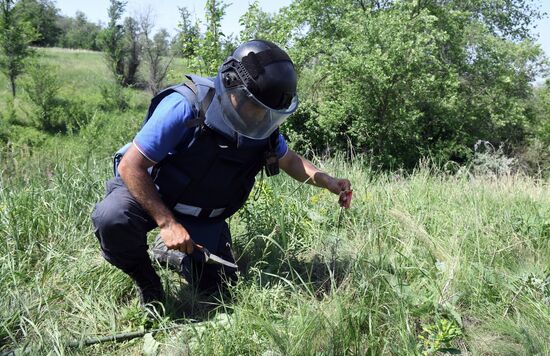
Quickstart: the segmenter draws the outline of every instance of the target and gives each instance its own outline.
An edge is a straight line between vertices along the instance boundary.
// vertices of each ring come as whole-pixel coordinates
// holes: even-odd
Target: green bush
[[[550,150],[548,149],[549,145],[543,141],[537,138],[530,141],[529,144],[517,150],[515,154],[518,160],[519,164],[527,174],[544,178],[550,177]]]
[[[536,115],[531,125],[534,137],[547,146],[550,146],[550,78],[546,80],[545,85],[535,90],[535,94],[533,100],[533,109]]]
[[[129,108],[129,99],[127,94],[123,89],[121,85],[115,82],[105,82],[99,85],[102,100],[99,106],[102,110],[107,111],[119,110],[123,111]]]
[[[34,126],[42,130],[49,132],[57,132],[66,128],[59,118],[62,111],[61,104],[58,94],[61,87],[61,83],[57,71],[57,67],[38,61],[34,61],[28,67],[26,76],[22,85],[32,106],[32,116],[31,120]]]
[[[73,132],[77,131],[88,123],[94,110],[91,103],[85,102],[83,98],[75,97],[68,99],[64,98],[59,95],[62,83],[58,73],[59,69],[55,66],[47,64],[43,62],[35,61],[29,68],[23,84],[31,109],[31,116],[30,120],[33,126],[48,133],[69,132]]]
[[[341,0],[298,0],[278,14],[276,25],[260,25],[260,33],[287,46],[300,75],[299,88],[302,109],[290,119],[287,134],[297,147],[313,148],[317,151],[352,149],[372,155],[375,164],[387,168],[412,168],[425,156],[439,162],[455,161],[463,163],[470,159],[473,146],[480,139],[489,141],[498,147],[505,142],[505,150],[526,144],[529,137],[529,123],[535,115],[528,102],[533,95],[531,83],[545,68],[544,53],[533,43],[528,24],[539,15],[533,5],[519,3],[516,10],[489,5],[489,1],[470,2],[450,1],[405,1],[361,2]],[[543,135],[539,126],[536,135]]]
[[[31,148],[37,148],[43,145],[47,141],[48,137],[45,133],[35,128],[31,127],[17,126],[19,125],[11,125],[9,133],[9,141],[13,147],[26,149]]]
[[[0,145],[8,141],[9,135],[9,127],[6,121],[0,115]]]
[[[14,98],[10,96],[6,96],[5,98],[6,104],[5,109],[1,110],[0,113],[0,120],[4,120],[7,123],[12,123],[16,121],[17,119],[17,114],[15,109]]]

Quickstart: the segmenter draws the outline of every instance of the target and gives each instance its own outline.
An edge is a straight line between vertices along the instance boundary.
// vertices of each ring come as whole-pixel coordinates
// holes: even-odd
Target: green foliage
[[[180,327],[155,335],[159,354],[174,354],[178,349],[201,355],[278,353],[292,355],[315,354],[405,354],[466,351],[473,353],[531,354],[545,349],[548,336],[548,250],[550,198],[546,183],[522,176],[492,177],[444,174],[426,166],[410,175],[374,174],[360,158],[350,164],[339,157],[315,162],[331,173],[348,175],[355,184],[355,199],[352,208],[344,212],[339,224],[335,195],[296,183],[284,176],[261,181],[257,199],[230,221],[239,264],[243,269],[239,283],[230,289],[231,300],[198,300],[173,272],[158,267],[169,296],[168,317],[158,321],[161,327]],[[28,353],[41,354],[53,350],[78,354],[141,353],[151,339],[68,350],[63,343],[71,339],[133,330],[141,325],[137,296],[129,278],[102,260],[89,220],[90,207],[104,195],[104,180],[110,176],[110,153],[114,144],[130,139],[135,113],[115,115],[108,113],[96,116],[77,136],[53,137],[37,132],[45,137],[29,151],[22,141],[10,150],[1,151],[0,208],[0,250],[1,254],[0,325],[3,350],[28,346]],[[199,323],[189,323],[187,318],[198,319],[196,305],[216,308],[202,315]],[[13,337],[24,332],[25,338]]]
[[[261,9],[257,0],[249,4],[247,11],[240,18],[239,22],[242,27],[242,29],[239,35],[239,42],[244,42],[259,38],[260,39],[269,39],[269,27],[273,20],[269,13],[266,12]]]
[[[72,98],[69,100],[61,98],[59,94],[62,85],[59,74],[59,67],[38,61],[34,61],[28,68],[28,72],[23,83],[23,87],[32,105],[32,124],[37,128],[44,131],[54,133],[59,132],[76,131],[88,123],[90,117],[90,112],[86,105],[78,100]]]
[[[448,113],[457,85],[454,69],[442,62],[439,50],[449,39],[449,35],[438,28],[438,18],[425,10],[415,13],[416,7],[402,1],[385,10],[373,13],[365,11],[350,2],[319,2],[314,5],[304,1],[297,4],[298,20],[311,26],[311,30],[301,39],[300,47],[291,49],[299,68],[313,68],[305,74],[314,76],[310,81],[300,85],[303,102],[310,102],[315,111],[310,114],[308,120],[314,120],[309,126],[319,126],[321,131],[320,141],[310,142],[311,147],[331,146],[346,149],[349,140],[355,149],[373,154],[386,166],[414,165],[421,156],[422,141],[428,139],[438,143],[438,137],[425,137],[436,133],[425,132],[436,119],[441,130],[447,125],[444,119],[452,126],[455,119]]]
[[[125,110],[129,108],[129,100],[126,94],[121,86],[117,83],[112,81],[108,81],[101,84],[99,86],[101,97],[102,99],[99,105],[101,109],[106,111],[121,110]]]
[[[148,68],[147,85],[150,92],[154,95],[162,89],[162,84],[168,72],[169,67],[174,57],[167,58],[164,56],[168,55],[169,49],[169,45],[168,40],[169,36],[168,32],[164,29],[159,30],[151,39],[151,37],[154,24],[150,13],[142,17],[140,21],[142,36],[143,56]]]
[[[145,350],[169,355],[184,352],[201,355],[250,354],[373,354],[409,355],[437,349],[445,353],[445,341],[464,354],[544,354],[548,348],[550,316],[549,285],[550,192],[547,181],[523,175],[480,173],[475,166],[460,166],[451,175],[425,163],[409,174],[402,171],[373,173],[373,160],[359,154],[349,161],[341,155],[313,159],[316,165],[336,176],[349,177],[355,189],[351,210],[339,210],[334,194],[294,181],[284,175],[259,180],[246,207],[230,219],[236,258],[242,270],[240,280],[225,297],[202,299],[175,274],[157,265],[168,295],[167,316],[157,322],[160,327],[179,327],[155,334],[155,343],[150,338],[69,349],[65,341],[134,330],[144,325],[131,280],[102,259],[89,219],[92,206],[104,196],[104,181],[110,177],[112,153],[131,139],[139,129],[150,95],[133,88],[113,87],[112,99],[126,97],[128,107],[124,112],[113,107],[96,110],[104,101],[98,88],[111,77],[99,52],[39,49],[41,64],[64,63],[58,98],[64,103],[69,97],[82,112],[74,116],[88,118],[77,130],[56,134],[4,121],[6,110],[1,106],[7,139],[0,149],[0,339],[0,352],[16,349],[16,353],[139,354]],[[324,133],[307,120],[296,134]],[[16,99],[18,120],[28,119]],[[311,102],[301,108],[305,113],[318,109]],[[185,60],[174,59],[173,68],[182,68]],[[11,95],[2,91],[2,103]],[[497,161],[506,165],[506,155]],[[314,86],[315,76],[306,78]]]
[[[230,37],[226,36],[221,30],[221,22],[229,5],[222,0],[207,0],[205,6],[206,30],[201,39],[198,47],[196,51],[197,55],[200,59],[200,71],[205,75],[211,76],[217,73],[218,68],[221,64],[234,49],[233,44]]]
[[[246,12],[240,17],[239,22],[242,27],[242,29],[239,35],[239,43],[256,39],[262,39],[271,41],[285,47],[288,43],[290,39],[291,24],[285,17],[287,13],[285,8],[281,9],[279,13],[275,14],[271,14],[262,10],[259,5],[259,2],[256,0],[250,4]]]
[[[60,119],[60,100],[58,95],[61,87],[61,83],[59,79],[58,68],[51,65],[43,64],[35,60],[28,68],[27,78],[23,84],[23,88],[34,107],[33,114],[33,124],[38,128],[47,131],[54,132],[63,128],[64,124]]]
[[[48,136],[45,132],[34,127],[16,126],[15,125],[10,127],[10,132],[9,132],[7,141],[14,147],[18,149],[32,149],[30,150],[39,149],[48,140]]]
[[[298,148],[312,148],[320,152],[326,148],[348,149],[373,154],[379,166],[388,167],[414,167],[421,157],[428,156],[439,162],[468,160],[473,146],[480,138],[496,145],[506,143],[506,150],[525,144],[529,133],[528,123],[534,118],[529,103],[533,93],[530,84],[545,65],[542,50],[531,41],[528,26],[538,13],[530,2],[482,0],[465,2],[403,1],[364,2],[298,0],[275,16],[276,21],[269,21],[270,15],[263,12],[253,3],[243,20],[243,40],[260,35],[289,47],[291,55],[300,73],[299,91],[302,107],[297,115],[292,116],[286,129],[288,136],[297,139],[293,144]]]
[[[8,130],[8,126],[7,126],[8,123],[12,123],[16,121],[17,114],[15,108],[14,101],[15,101],[13,97],[6,97],[5,100],[5,104],[4,109],[0,111],[0,120],[2,120],[4,125],[6,125],[3,129],[6,133]]]
[[[99,37],[100,46],[105,53],[108,65],[116,81],[123,86],[131,86],[136,85],[138,80],[137,76],[138,70],[141,60],[143,43],[141,41],[141,36],[140,27],[142,27],[142,23],[131,17],[125,18],[123,24],[119,24],[125,9],[126,1],[111,0],[108,11],[109,15],[109,22],[107,28],[103,29]]]
[[[221,22],[226,13],[226,10],[229,5],[223,0],[208,0],[205,5],[205,20],[206,30],[202,34],[200,28],[201,22],[197,19],[192,21],[190,11],[185,7],[179,8],[180,14],[179,28],[180,30],[176,38],[177,43],[175,48],[178,49],[181,56],[186,59],[186,69],[207,76],[212,76],[216,74],[219,66],[236,47],[232,36],[225,35],[221,30]]]
[[[4,113],[0,111],[0,146],[8,141],[9,137],[9,133],[10,125],[8,124],[9,120],[9,111],[4,114]],[[6,116],[8,117],[3,117]]]
[[[180,16],[180,20],[178,24],[179,32],[176,38],[176,48],[179,48],[179,53],[189,63],[195,58],[200,39],[200,32],[199,23],[196,19],[193,24],[190,12],[187,7],[179,7]]]
[[[54,2],[50,0],[19,0],[16,5],[15,8],[22,20],[30,24],[38,35],[31,45],[40,46],[53,46],[57,44],[61,33],[61,29],[58,25],[57,21],[60,16],[59,11],[56,7]]]
[[[24,72],[25,60],[33,54],[33,50],[29,46],[37,37],[36,33],[28,22],[22,21],[15,9],[13,0],[0,0],[0,70],[9,80],[12,96],[16,97],[16,78]]]
[[[108,10],[109,20],[107,27],[100,34],[100,41],[101,47],[105,54],[108,65],[115,78],[122,85],[124,82],[124,30],[123,26],[119,23],[125,10],[126,2],[117,0],[110,0],[110,5]]]
[[[439,319],[433,324],[431,324],[422,326],[422,334],[418,336],[421,341],[419,348],[423,355],[432,355],[438,352],[449,352],[453,351],[454,354],[461,354],[460,350],[451,347],[452,341],[461,336],[462,332],[456,322],[445,319]]]
[[[67,48],[77,48],[93,50],[99,50],[100,47],[98,42],[101,29],[99,25],[89,22],[84,13],[80,11],[76,11],[75,18],[59,16],[58,23],[61,30],[61,34],[57,44],[62,47]]]
[[[506,142],[512,144],[520,144],[525,142],[527,137],[528,122],[532,120],[532,114],[529,110],[529,104],[528,99],[533,95],[531,83],[538,72],[537,60],[542,56],[541,50],[530,41],[515,43],[492,36],[483,28],[478,26],[472,26],[467,32],[469,55],[461,73],[461,84],[458,99],[458,113],[462,119],[461,129],[473,138],[477,135],[494,143]]]
[[[547,79],[544,86],[536,89],[534,98],[533,99],[533,109],[536,113],[534,121],[532,124],[533,136],[543,144],[550,147],[550,79]]]
[[[465,1],[452,1],[448,4],[454,9],[468,13],[471,20],[483,22],[489,30],[495,36],[517,40],[532,39],[532,34],[529,32],[538,18],[539,20],[543,15],[535,1],[531,0],[467,0]]]
[[[130,86],[136,84],[137,80],[136,76],[141,60],[142,45],[140,42],[139,22],[132,17],[127,17],[124,21],[124,40],[125,56],[124,60],[125,66],[124,81],[123,85]]]

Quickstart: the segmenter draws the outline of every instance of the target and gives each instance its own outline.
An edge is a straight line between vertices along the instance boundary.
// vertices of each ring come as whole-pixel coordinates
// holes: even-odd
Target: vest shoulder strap
[[[186,77],[192,82],[198,86],[203,86],[209,88],[213,88],[215,87],[213,78],[208,78],[199,76],[192,74],[186,75]]]
[[[187,76],[190,80],[164,89],[155,96],[152,100],[142,126],[149,120],[156,108],[165,97],[175,92],[178,93],[188,100],[191,104],[193,108],[193,118],[189,119],[186,126],[190,128],[196,127],[200,125],[204,122],[206,112],[214,96],[214,91],[213,86],[208,85],[208,89],[200,101],[201,91],[191,78],[195,79],[200,78],[203,80],[197,85],[204,85],[204,83],[209,83],[207,79],[195,76]]]
[[[173,93],[178,93],[187,99],[191,104],[193,108],[194,116],[197,116],[198,109],[197,96],[196,94],[187,83],[182,83],[164,89],[152,98],[146,115],[143,122],[142,126],[145,125],[152,115],[157,107],[164,98]]]
[[[200,102],[200,106],[197,119],[199,120],[198,125],[202,125],[204,123],[205,119],[206,113],[213,99],[215,91],[213,88],[210,88],[207,93],[203,100]]]

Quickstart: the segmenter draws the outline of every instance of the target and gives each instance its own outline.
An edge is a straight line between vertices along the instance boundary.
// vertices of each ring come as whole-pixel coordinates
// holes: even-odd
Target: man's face
[[[235,94],[230,94],[230,100],[235,110],[245,122],[249,127],[255,127],[261,124],[265,119],[266,110],[252,101],[248,100],[242,100],[239,102]]]

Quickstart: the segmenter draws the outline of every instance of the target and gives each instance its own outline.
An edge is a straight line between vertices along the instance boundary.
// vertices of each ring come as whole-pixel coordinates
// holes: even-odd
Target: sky
[[[204,19],[204,8],[206,0],[128,0],[126,9],[128,15],[136,15],[143,12],[149,7],[151,7],[154,15],[157,28],[164,28],[172,34],[176,33],[179,16],[178,7],[186,7],[200,19]],[[83,11],[90,21],[106,23],[108,18],[107,13],[107,9],[109,5],[109,0],[80,1],[74,0],[57,0],[56,3],[62,14],[69,16],[74,16],[77,10]],[[236,35],[240,30],[239,19],[246,11],[250,2],[249,0],[226,1],[231,4],[227,9],[226,15],[222,22],[222,31],[227,35],[232,33]],[[547,16],[546,18],[537,22],[535,32],[539,34],[538,42],[545,51],[548,57],[550,57],[550,20]],[[293,0],[259,0],[260,7],[265,11],[270,12],[275,12],[281,7],[289,5]],[[533,0],[543,12],[550,14],[550,0]]]
[[[176,33],[179,17],[179,7],[187,7],[192,14],[196,14],[197,18],[204,19],[204,7],[207,0],[127,0],[126,14],[131,15],[142,13],[149,7],[151,7],[156,20],[157,28],[164,28],[172,34]],[[107,23],[108,18],[107,14],[107,10],[109,6],[109,0],[80,1],[72,0],[56,0],[56,6],[60,9],[62,14],[74,17],[76,11],[79,10],[86,14],[89,21]],[[237,34],[240,30],[239,19],[246,11],[249,5],[253,1],[243,0],[230,0],[225,2],[231,4],[226,10],[226,14],[222,22],[222,31],[228,35],[232,33]],[[280,8],[290,4],[293,0],[259,0],[260,7],[265,11],[270,12],[275,12]]]

